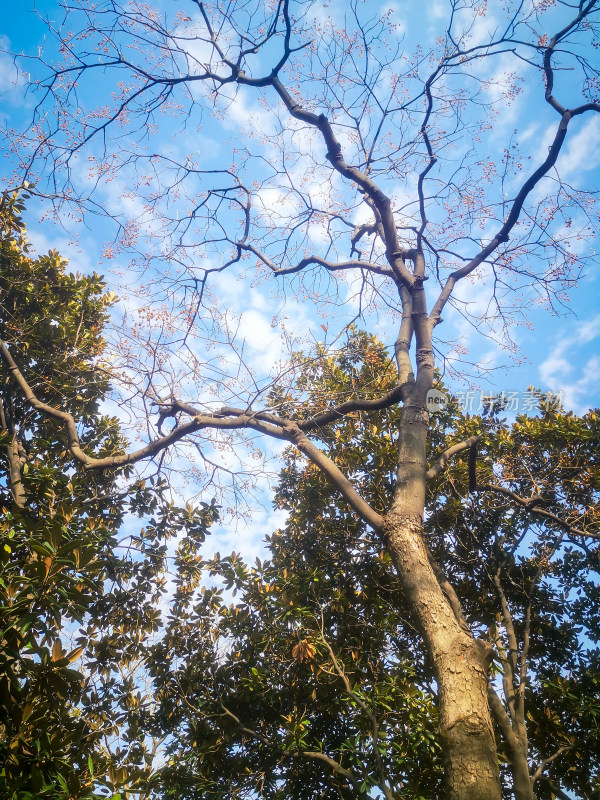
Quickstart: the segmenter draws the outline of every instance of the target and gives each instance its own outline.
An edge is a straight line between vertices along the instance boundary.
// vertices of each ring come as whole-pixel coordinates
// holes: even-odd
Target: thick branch
[[[223,703],[219,703],[219,704],[225,715],[233,720],[239,727],[240,731],[248,735],[266,745],[270,747],[273,745],[267,737],[243,725],[239,717],[225,707]],[[197,712],[197,709],[191,706],[195,712]]]
[[[488,685],[488,699],[492,713],[503,735],[511,753],[511,758],[515,759],[523,756],[518,738],[515,734],[509,717],[500,699],[491,685]]]
[[[6,445],[6,453],[8,464],[8,482],[15,506],[21,509],[25,507],[26,499],[26,495],[22,480],[22,469],[25,459],[22,446],[19,441],[13,426],[9,424],[5,413],[4,404],[0,397],[0,425],[7,433],[11,434],[11,440]]]
[[[555,51],[556,46],[560,42],[584,19],[589,15],[597,3],[597,0],[591,0],[586,4],[580,4],[580,12],[575,18],[551,39],[545,51],[543,64],[545,84],[545,99],[559,114],[563,115],[567,109],[553,96],[554,80],[554,71],[552,67],[552,57]],[[583,113],[580,109],[591,110],[592,106],[596,106],[595,110],[600,110],[597,104],[586,104],[585,106],[575,110],[575,113]]]
[[[573,749],[574,745],[562,745],[556,752],[549,757],[543,760],[537,768],[533,774],[532,779],[532,783],[535,783],[541,776],[544,770],[548,764],[552,762],[557,758],[563,753]]]
[[[69,414],[46,404],[40,401],[35,395],[14,361],[4,342],[0,341],[0,354],[12,378],[17,384],[30,404],[37,410],[64,423],[67,432],[69,449],[80,462],[87,465],[90,461],[89,457],[81,448],[74,418]]]
[[[332,422],[338,421],[347,414],[358,411],[372,411],[381,410],[392,406],[401,401],[404,385],[399,385],[382,397],[370,400],[350,400],[332,409],[328,410],[308,419],[299,422],[298,427],[304,432],[320,428]]]
[[[267,412],[244,411],[226,407],[215,413],[205,414],[199,412],[191,406],[177,402],[173,406],[192,415],[192,419],[175,427],[169,434],[159,437],[137,451],[101,458],[91,457],[81,448],[74,419],[72,415],[44,403],[38,399],[17,366],[4,343],[0,341],[0,354],[12,376],[23,392],[26,398],[36,410],[63,422],[68,433],[68,446],[74,457],[88,469],[114,468],[134,463],[157,454],[184,438],[203,429],[235,430],[251,429],[282,440],[290,441],[313,462],[317,465],[363,519],[375,529],[380,529],[384,519],[362,498],[339,468],[307,438],[303,430],[297,423],[281,419]],[[306,425],[309,429],[315,425]]]
[[[332,262],[315,255],[301,259],[298,263],[293,266],[283,268],[278,266],[260,250],[252,244],[247,242],[240,241],[235,243],[238,248],[252,253],[266,266],[270,269],[273,274],[278,276],[298,273],[307,267],[313,265],[321,266],[331,272],[340,271],[350,269],[362,269],[394,279],[394,274],[391,270],[369,261],[355,260],[350,260],[339,262]]]
[[[504,694],[511,720],[515,719],[514,708],[515,698],[512,667],[510,661],[501,638],[498,626],[496,624],[494,637],[499,656],[503,666],[502,675],[502,682]]]
[[[251,428],[276,438],[291,441],[290,433],[283,430],[283,422],[271,417],[277,424],[266,420],[259,415],[252,412],[226,408],[214,413],[204,414],[185,404],[177,403],[177,407],[192,415],[192,420],[177,426],[167,435],[159,437],[140,449],[132,452],[101,458],[95,458],[89,455],[81,448],[75,420],[71,414],[55,408],[39,400],[18,368],[5,344],[0,341],[0,355],[11,375],[32,407],[44,414],[62,422],[67,432],[69,449],[75,458],[87,468],[92,469],[114,468],[134,463],[153,456],[191,434],[203,429],[240,429]]]
[[[292,97],[275,74],[262,81],[260,85],[269,85],[274,88],[291,116],[306,123],[319,130],[327,146],[327,158],[336,171],[363,190],[374,205],[381,219],[388,260],[394,272],[404,284],[410,286],[414,281],[413,274],[406,268],[400,249],[392,205],[390,199],[370,177],[357,168],[347,164],[343,158],[341,145],[335,137],[331,124],[324,114],[318,115],[301,107]],[[242,75],[238,78],[240,83],[256,84]]]
[[[527,734],[524,715],[524,694],[526,679],[527,652],[525,646],[521,655],[521,662],[519,670],[518,644],[512,616],[501,581],[501,570],[499,566],[493,578],[494,585],[500,601],[503,621],[508,641],[508,657],[504,661],[503,683],[511,717],[512,725],[521,746],[521,758],[527,755]],[[515,686],[517,671],[519,675],[519,686]]]
[[[356,780],[353,774],[332,758],[321,752],[317,751],[297,751],[293,754],[310,759],[321,761],[330,767],[338,774],[345,778],[353,787],[357,793],[360,800],[369,800],[369,795],[360,789],[360,782]]]
[[[402,304],[402,319],[399,330],[397,339],[395,343],[395,353],[397,364],[399,380],[400,384],[411,382],[414,378],[413,368],[410,355],[410,349],[414,330],[412,316],[412,312],[413,306],[411,293],[406,286],[400,286],[400,293]]]
[[[513,682],[515,676],[518,664],[518,645],[512,619],[504,591],[500,580],[501,570],[499,567],[494,576],[493,581],[500,601],[502,612],[502,616],[507,634],[509,649],[509,655],[508,660],[511,670],[511,679]]]
[[[506,741],[514,781],[513,788],[516,800],[533,800],[532,790],[533,786],[530,776],[527,755],[527,740],[522,740],[516,735],[503,705],[493,688],[488,683],[488,699],[492,713]]]
[[[316,466],[320,468],[330,481],[341,493],[358,514],[375,530],[381,530],[384,522],[383,517],[379,514],[360,496],[351,483],[333,461],[314,445],[299,429],[296,434],[292,436],[292,440],[296,447],[308,457]]]
[[[449,448],[439,457],[435,463],[427,472],[426,478],[430,480],[436,477],[445,469],[450,459],[457,454],[469,448],[480,440],[482,436],[476,435]]]
[[[564,792],[555,782],[551,780],[548,776],[542,775],[538,780],[544,783],[551,793],[561,800],[572,800],[573,796]]]

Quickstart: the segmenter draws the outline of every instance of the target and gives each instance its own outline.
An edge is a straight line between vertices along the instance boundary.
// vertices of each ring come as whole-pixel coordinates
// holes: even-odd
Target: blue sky
[[[578,286],[571,289],[560,315],[526,297],[520,318],[510,325],[510,335],[519,348],[512,354],[494,338],[482,336],[477,320],[490,305],[489,279],[461,285],[456,296],[473,319],[469,323],[455,310],[447,310],[441,349],[466,376],[463,381],[449,379],[456,391],[474,387],[483,392],[524,392],[528,385],[561,393],[567,407],[579,412],[600,404],[600,323],[598,261],[586,256]],[[217,276],[211,292],[230,309],[224,318],[207,317],[190,352],[173,352],[173,361],[164,368],[164,386],[172,379],[193,398],[196,391],[207,404],[215,401],[221,371],[229,369],[236,377],[226,390],[230,399],[246,390],[248,381],[266,385],[273,365],[285,359],[289,340],[306,348],[319,340],[334,345],[336,324],[349,321],[358,310],[352,280],[337,283],[345,308],[323,302],[332,298],[333,283],[319,275],[316,282],[321,295],[316,303],[293,278],[274,283],[254,279],[244,267]],[[115,360],[144,355],[144,345],[130,333],[146,318],[148,286],[157,286],[172,266],[135,272],[124,250],[111,255],[105,244],[112,234],[108,224],[90,214],[81,223],[63,216],[64,229],[40,219],[48,209],[34,203],[29,214],[30,239],[39,251],[52,247],[69,257],[73,270],[101,272],[121,299],[114,313],[115,325],[122,325],[124,314],[130,334],[114,333]],[[165,117],[152,145],[167,155],[190,152],[202,168],[228,161],[232,147],[252,147],[263,162],[276,157],[261,133],[273,134],[278,124],[268,97],[261,99],[256,92],[245,91],[232,98],[225,111],[211,116],[206,97],[200,92],[194,96],[199,121],[185,128]],[[554,113],[543,101],[539,74],[529,70],[510,104],[500,103],[484,142],[491,158],[498,159],[509,143],[517,143],[524,158],[524,175],[543,159],[557,121]],[[409,53],[419,41],[426,49],[448,20],[448,8],[439,0],[422,3],[377,3],[369,1],[362,6],[375,15],[387,13],[396,26],[390,40]],[[557,165],[562,176],[577,188],[598,189],[600,174],[600,119],[583,117],[573,122],[565,149]],[[53,55],[54,47],[44,25],[33,12],[34,2],[27,1],[4,7],[0,42],[5,51]],[[35,97],[25,94],[23,80],[14,86],[10,56],[0,54],[1,121],[19,130],[31,118]],[[276,470],[280,446],[266,441],[241,456],[223,442],[210,453],[216,458],[225,451],[247,471]],[[140,203],[127,193],[127,172],[112,182],[102,186],[100,194],[116,215],[140,214]],[[290,197],[272,180],[258,192],[259,203],[265,204],[263,224],[269,213],[287,213]],[[342,15],[343,3],[313,4],[310,9],[327,33]],[[387,312],[368,311],[366,321],[388,344],[393,341],[396,322],[391,323]],[[90,108],[104,100],[110,90],[104,76],[82,86],[82,102]],[[332,201],[313,175],[312,182],[297,169],[294,176],[317,202]],[[476,17],[477,31],[493,30],[499,10],[492,2]],[[282,520],[269,510],[257,512],[256,528],[266,532]],[[180,486],[184,493],[194,492],[203,465],[198,463]],[[50,0],[35,3],[38,13],[59,19],[58,3]],[[167,15],[177,11],[193,15],[195,5],[165,1],[162,6]],[[298,165],[318,144],[298,134],[293,146],[307,151],[298,157]],[[236,359],[210,341],[212,337],[223,344],[233,337],[240,357]],[[505,56],[498,57],[493,68],[500,83],[509,70]],[[207,369],[214,381],[198,381],[189,360]],[[147,350],[167,330],[155,319]],[[400,204],[410,185],[408,177],[404,185],[390,185]],[[474,375],[468,363],[480,364],[488,374]],[[253,162],[248,176],[262,180],[257,163]],[[571,91],[568,74],[561,76],[561,90]],[[217,260],[219,253],[214,249],[196,257]],[[264,483],[254,484],[258,500],[263,499]],[[165,309],[173,298],[166,289],[161,300]],[[593,254],[596,244],[588,240],[586,253]],[[357,208],[354,221],[363,221]],[[33,61],[30,69],[34,76],[37,68]]]

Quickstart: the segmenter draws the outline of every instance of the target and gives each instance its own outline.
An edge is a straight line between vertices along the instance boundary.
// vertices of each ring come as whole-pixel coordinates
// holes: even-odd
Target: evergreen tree
[[[9,370],[3,367],[0,388],[0,503],[2,507],[0,565],[0,796],[8,798],[84,798],[135,780],[142,766],[145,744],[134,709],[135,686],[133,677],[115,692],[114,671],[127,671],[139,656],[138,647],[158,625],[157,602],[163,592],[166,540],[186,527],[188,534],[202,538],[214,511],[174,508],[167,498],[164,484],[127,482],[130,470],[93,472],[73,465],[61,422],[34,409],[14,386]],[[99,275],[84,276],[68,273],[66,261],[55,251],[39,257],[31,256],[21,215],[27,195],[4,196],[0,203],[0,339],[5,352],[18,353],[19,364],[44,402],[77,415],[79,439],[88,451],[100,456],[121,452],[124,443],[116,420],[103,415],[101,405],[109,387],[101,361],[103,352],[102,330],[112,298]],[[127,513],[143,517],[148,522],[139,534],[120,539],[119,530]],[[129,744],[124,750],[114,745],[117,734]]]
[[[265,797],[440,797],[442,761],[436,723],[434,670],[422,647],[389,557],[376,537],[350,512],[320,471],[289,449],[275,502],[290,513],[285,527],[269,538],[270,558],[251,567],[238,556],[216,557],[204,565],[218,586],[196,593],[202,577],[181,576],[165,636],[151,656],[152,673],[160,703],[156,719],[168,741],[169,762],[153,776],[158,796],[212,796],[224,798],[254,792]],[[594,411],[580,418],[554,404],[542,403],[536,416],[520,415],[509,425],[496,405],[483,417],[468,417],[454,400],[432,419],[429,461],[465,439],[475,443],[458,458],[431,470],[426,517],[427,545],[442,572],[440,581],[460,604],[465,621],[490,648],[490,695],[507,797],[516,782],[526,780],[538,798],[563,797],[568,790],[586,798],[598,797],[600,744],[596,708],[600,607],[597,587],[599,515],[598,416]],[[316,434],[375,509],[384,507],[393,488],[398,408],[347,415]],[[385,393],[395,378],[385,349],[373,337],[354,331],[345,350],[330,358],[297,357],[302,364],[306,406],[297,411],[305,418],[324,393]],[[280,410],[287,397],[274,393],[271,401]],[[179,565],[185,567],[188,555],[181,552]]]

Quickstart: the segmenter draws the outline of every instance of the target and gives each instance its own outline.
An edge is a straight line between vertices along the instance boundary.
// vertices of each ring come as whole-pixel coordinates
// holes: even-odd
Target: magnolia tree
[[[100,458],[81,445],[76,418],[33,391],[15,349],[2,345],[3,363],[31,407],[63,422],[72,456],[87,470],[104,470],[153,459],[182,470],[212,482],[219,472],[249,471],[242,444],[262,436],[291,444],[329,480],[346,503],[379,536],[394,565],[413,619],[435,671],[448,798],[500,798],[497,750],[489,698],[495,697],[488,674],[492,645],[472,633],[463,616],[459,596],[429,552],[423,537],[426,487],[460,451],[470,450],[475,463],[477,435],[455,443],[432,464],[427,463],[428,393],[436,382],[436,359],[447,357],[442,314],[467,313],[465,283],[487,296],[486,310],[472,322],[510,346],[510,325],[534,299],[554,308],[577,278],[593,230],[592,193],[560,180],[560,156],[569,136],[600,110],[592,41],[598,20],[597,0],[579,3],[448,4],[438,34],[408,52],[392,15],[358,3],[328,15],[308,2],[217,4],[192,1],[176,12],[135,3],[73,1],[64,5],[64,22],[47,21],[57,55],[26,64],[36,101],[33,123],[13,139],[18,178],[52,203],[61,222],[71,229],[102,214],[106,256],[129,263],[121,291],[127,315],[113,362],[113,379],[121,404],[130,403],[142,443],[129,453]],[[309,413],[306,384],[295,382],[295,364],[247,358],[243,333],[252,334],[227,308],[233,295],[275,282],[281,307],[309,332],[314,323],[327,351],[357,317],[385,332],[396,367],[395,386],[348,386],[343,394],[311,391]],[[390,498],[374,505],[362,494],[360,470],[343,470],[327,447],[327,428],[348,416],[399,405],[391,435],[397,451],[397,475]],[[511,734],[515,794],[533,798],[534,782],[522,719],[525,684],[513,653],[506,703],[492,698],[492,711]],[[490,481],[487,492],[505,492],[516,505],[548,515],[548,523],[584,540],[587,532],[529,498]],[[531,116],[520,112],[517,129],[499,146],[495,124],[527,83]],[[545,119],[549,133],[534,153],[525,146],[534,115]],[[298,342],[291,320],[274,315],[273,324],[292,347]]]

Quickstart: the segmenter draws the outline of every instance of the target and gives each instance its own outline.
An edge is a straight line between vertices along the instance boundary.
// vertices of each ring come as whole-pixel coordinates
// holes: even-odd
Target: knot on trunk
[[[456,736],[459,742],[463,743],[463,736],[470,737],[476,737],[487,734],[489,728],[487,724],[483,721],[479,715],[473,713],[468,715],[462,716],[457,718],[447,726],[445,736],[449,738]],[[467,743],[468,748],[472,746],[472,743]]]
[[[418,347],[416,353],[416,360],[418,365],[422,367],[427,367],[433,369],[434,365],[434,360],[433,351],[430,346],[425,346],[421,347]]]
[[[392,508],[384,517],[383,523],[381,531],[385,542],[389,544],[395,540],[399,531],[406,532],[415,536],[416,538],[421,539],[423,532],[423,522],[421,516],[406,514]]]

